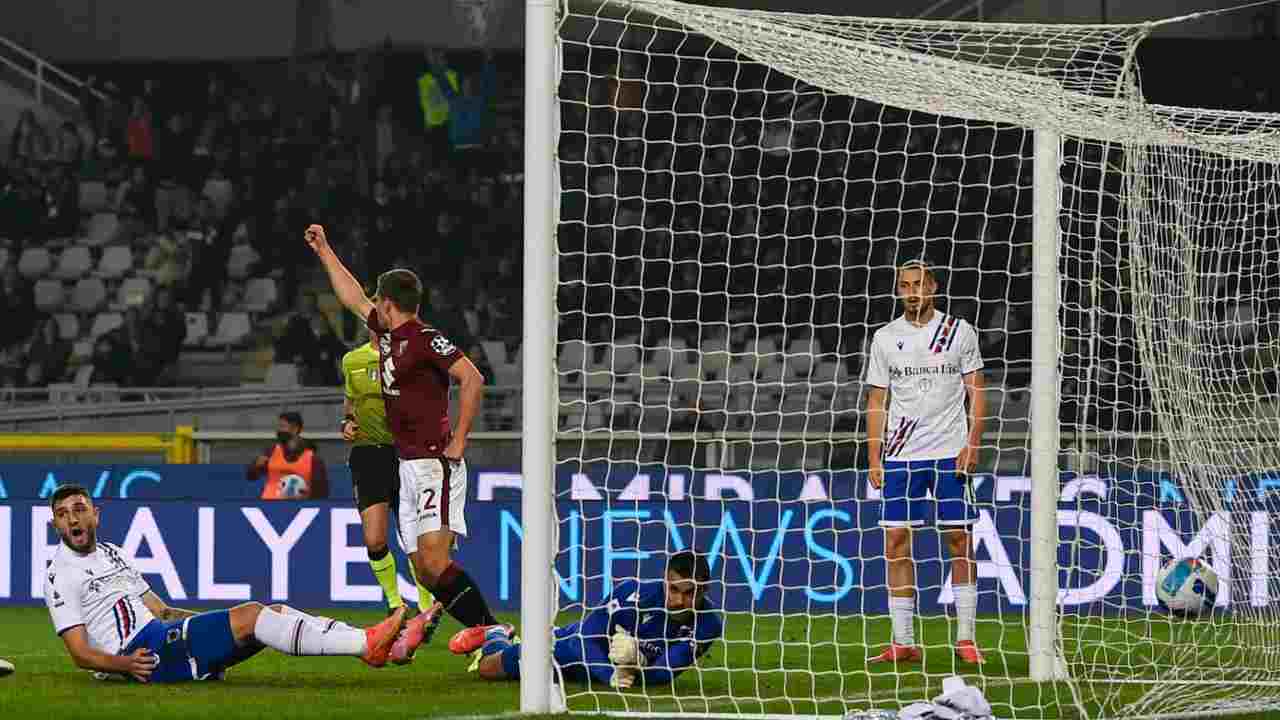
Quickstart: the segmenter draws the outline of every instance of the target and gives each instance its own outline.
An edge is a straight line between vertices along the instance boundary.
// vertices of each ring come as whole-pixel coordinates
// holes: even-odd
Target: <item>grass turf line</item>
[[[726,642],[718,643],[696,671],[686,672],[674,686],[619,693],[607,687],[570,684],[569,707],[575,711],[718,712],[813,714],[841,714],[841,697],[855,707],[895,708],[939,693],[942,676],[958,672],[982,688],[1000,717],[1077,718],[1065,684],[1030,684],[1023,628],[980,617],[977,637],[989,660],[980,670],[956,664],[950,650],[950,624],[943,618],[919,619],[916,640],[929,648],[923,664],[904,665],[899,671],[865,664],[866,657],[889,637],[888,618],[855,616],[758,616],[734,614],[728,618]],[[0,717],[189,718],[236,720],[243,718],[377,718],[462,717],[506,714],[518,709],[518,686],[514,683],[489,683],[465,672],[467,661],[448,653],[445,644],[458,625],[447,618],[433,644],[420,650],[413,665],[370,670],[354,658],[292,658],[268,650],[230,671],[225,682],[146,686],[133,683],[99,682],[72,666],[42,607],[0,609],[0,656],[14,661],[18,672],[0,682]],[[1093,620],[1080,636],[1109,636],[1112,658],[1138,669],[1158,658],[1163,631],[1159,624],[1144,624],[1140,633],[1156,640],[1145,645],[1124,637],[1134,629],[1133,621],[1101,627]],[[383,614],[375,611],[324,611],[354,624],[375,623]],[[1135,686],[1121,691],[1135,697],[1143,688]],[[1186,647],[1184,637],[1172,647]]]

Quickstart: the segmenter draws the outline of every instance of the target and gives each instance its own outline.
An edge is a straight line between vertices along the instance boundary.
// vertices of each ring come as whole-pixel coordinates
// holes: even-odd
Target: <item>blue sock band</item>
[[[502,651],[511,646],[510,637],[505,627],[501,626],[497,626],[487,631],[485,637],[485,641],[481,649],[482,656],[486,656]]]

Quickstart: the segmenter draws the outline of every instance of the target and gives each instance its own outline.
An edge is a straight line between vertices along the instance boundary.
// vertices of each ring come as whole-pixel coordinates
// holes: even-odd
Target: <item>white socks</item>
[[[320,625],[322,630],[327,631],[335,629],[346,630],[355,630],[358,629],[341,621],[323,616],[311,615],[286,605],[280,605],[281,609],[280,611],[283,615],[300,617],[314,624]]]
[[[279,613],[269,608],[264,608],[260,613],[255,624],[254,635],[258,641],[280,652],[291,655],[337,655],[362,656],[366,649],[365,632],[348,626],[325,629],[327,623],[295,610],[288,614]]]
[[[971,584],[967,585],[953,585],[953,594],[957,620],[956,636],[957,641],[974,640],[976,617],[977,595],[976,585]]]
[[[914,596],[904,597],[890,595],[889,604],[892,621],[893,633],[893,642],[898,645],[915,646],[914,629],[914,612],[915,600]]]

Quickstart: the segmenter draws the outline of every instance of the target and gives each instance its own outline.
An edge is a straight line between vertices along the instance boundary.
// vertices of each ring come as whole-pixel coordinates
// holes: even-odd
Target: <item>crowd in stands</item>
[[[107,67],[88,79],[76,117],[55,117],[46,110],[24,110],[0,155],[0,303],[7,321],[0,335],[0,386],[35,387],[71,380],[127,386],[175,384],[183,379],[178,355],[185,350],[274,346],[277,363],[294,363],[306,384],[337,385],[337,362],[346,348],[362,340],[357,320],[320,312],[311,254],[299,237],[308,222],[326,223],[352,269],[368,281],[392,266],[415,267],[433,288],[425,315],[480,353],[480,339],[517,342],[521,211],[519,102],[507,96],[519,83],[499,82],[500,62],[490,53],[419,53],[407,59],[384,48],[349,56],[333,55],[289,64],[273,84],[227,67]]]
[[[263,342],[308,385],[337,385],[341,353],[362,339],[356,319],[324,311],[300,228],[321,221],[358,277],[369,279],[396,265],[418,269],[428,291],[422,314],[465,348],[492,383],[518,384],[521,285],[522,131],[518,68],[486,52],[451,56],[434,51],[405,60],[381,50],[296,64],[276,84],[236,81],[220,71],[161,81],[137,70],[87,85],[78,117],[50,122],[29,111],[12,131],[0,175],[1,309],[13,321],[0,330],[0,383],[38,387],[92,367],[91,380],[125,385],[179,382],[182,349]],[[1031,343],[1031,135],[1013,128],[901,111],[866,100],[831,95],[750,63],[722,62],[689,42],[675,55],[566,47],[560,95],[559,355],[564,382],[583,391],[581,422],[630,427],[647,421],[586,391],[603,368],[615,379],[666,378],[677,388],[667,405],[685,415],[656,419],[662,427],[761,429],[768,413],[809,424],[818,410],[838,430],[857,401],[842,402],[835,390],[797,399],[783,386],[803,379],[837,388],[861,376],[872,331],[895,315],[894,266],[920,258],[941,269],[942,309],[976,325],[985,362],[1008,388],[1026,385]],[[1101,348],[1116,388],[1140,384],[1132,344]],[[1122,337],[1123,300],[1111,298],[1102,315]],[[732,393],[735,381],[778,386],[772,394]],[[1131,407],[1142,403],[1124,390],[1094,403]]]

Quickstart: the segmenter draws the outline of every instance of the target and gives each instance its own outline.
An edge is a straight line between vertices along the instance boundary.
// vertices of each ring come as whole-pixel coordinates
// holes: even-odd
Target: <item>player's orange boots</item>
[[[922,653],[918,647],[904,645],[900,645],[896,643],[891,643],[887,649],[878,655],[868,658],[868,662],[873,664],[880,663],[917,662],[922,659]]]
[[[438,627],[443,613],[443,604],[437,601],[431,605],[427,611],[420,613],[413,619],[405,623],[404,627],[393,644],[389,656],[390,661],[397,665],[404,665],[412,662],[416,649],[423,644],[428,643]]]
[[[506,624],[501,625],[475,626],[461,630],[452,637],[449,643],[449,649],[453,654],[462,655],[470,654],[484,645],[486,635],[489,630],[495,627],[506,627],[508,635],[514,633],[514,626]]]
[[[405,609],[402,605],[393,614],[374,626],[365,629],[366,635],[366,653],[360,658],[368,665],[375,668],[383,667],[386,663],[394,643],[404,623]]]
[[[984,657],[976,645],[973,640],[962,640],[957,642],[955,649],[955,656],[962,662],[972,664],[980,665],[984,663]]]

